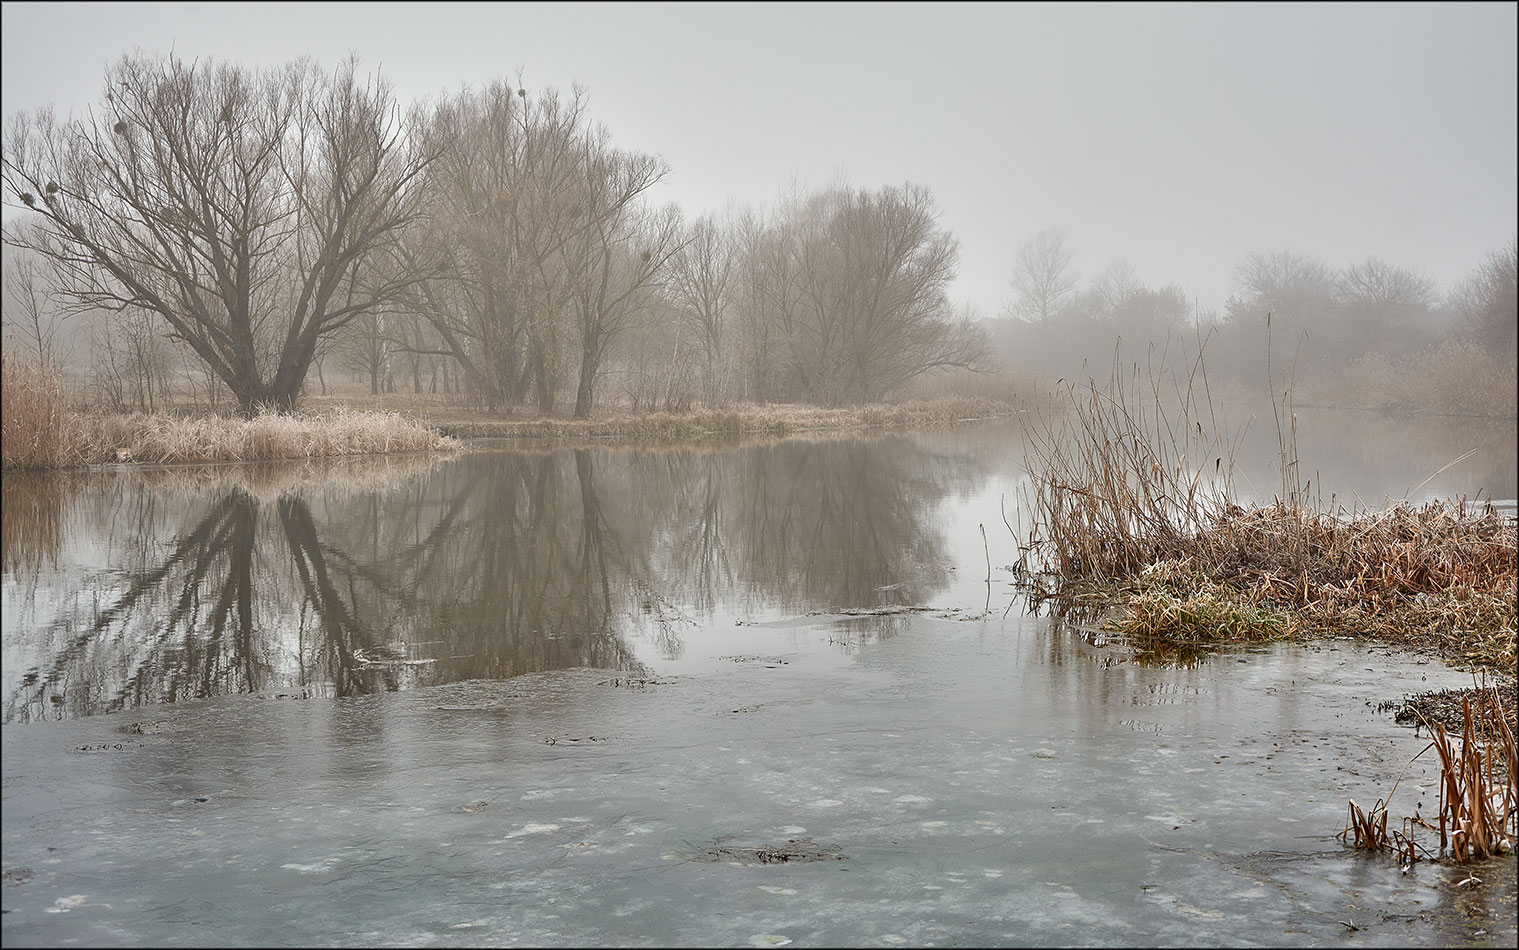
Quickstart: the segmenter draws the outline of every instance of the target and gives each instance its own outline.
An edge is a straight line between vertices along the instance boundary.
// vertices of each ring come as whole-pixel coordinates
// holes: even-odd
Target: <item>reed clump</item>
[[[1109,627],[1144,639],[1188,643],[1333,635],[1373,638],[1436,651],[1455,663],[1515,672],[1519,558],[1515,521],[1491,505],[1458,499],[1351,512],[1298,486],[1295,423],[1288,395],[1278,416],[1283,488],[1271,504],[1246,509],[1234,500],[1232,444],[1206,398],[1206,378],[1199,358],[1192,379],[1168,389],[1157,381],[1115,378],[1107,388],[1069,386],[1064,413],[1043,418],[1030,437],[1028,464],[1035,521],[1024,556],[1048,581],[1030,596],[1036,608],[1106,597]]]
[[[1519,838],[1519,749],[1498,687],[1489,685],[1476,687],[1463,698],[1463,720],[1459,735],[1455,738],[1440,720],[1422,720],[1432,741],[1408,763],[1434,748],[1440,760],[1438,803],[1433,820],[1417,813],[1403,819],[1401,828],[1388,832],[1389,800],[1398,785],[1368,811],[1350,800],[1346,825],[1336,838],[1357,849],[1394,852],[1405,867],[1424,857],[1445,856],[1459,863],[1512,853]],[[1438,834],[1438,850],[1418,845],[1415,836],[1419,828]]]
[[[78,464],[72,453],[76,442],[72,428],[72,414],[68,411],[60,372],[56,368],[33,362],[27,362],[8,354],[0,356],[0,442],[3,446],[3,469],[53,469]]]

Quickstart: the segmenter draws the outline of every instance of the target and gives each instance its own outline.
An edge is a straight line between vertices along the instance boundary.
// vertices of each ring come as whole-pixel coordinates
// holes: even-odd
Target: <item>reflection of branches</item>
[[[286,496],[278,501],[279,516],[305,599],[315,613],[324,635],[324,647],[330,657],[330,666],[338,676],[335,686],[339,696],[363,692],[361,680],[357,677],[355,651],[370,644],[370,638],[353,605],[346,601],[335,586],[309,510],[304,501]]]
[[[951,465],[904,438],[819,444],[785,443],[753,454],[749,464],[740,466],[739,486],[729,496],[738,507],[739,543],[751,591],[780,597],[785,609],[876,607],[885,587],[894,592],[893,601],[917,604],[945,580],[939,536],[926,521],[931,505],[945,494],[945,481],[958,468],[970,478],[971,461],[957,458]]]
[[[321,686],[345,695],[417,683],[493,678],[566,667],[635,668],[626,631],[646,628],[665,657],[679,656],[686,610],[710,611],[737,596],[760,597],[789,611],[921,602],[945,582],[940,536],[927,518],[955,478],[973,478],[975,461],[941,456],[910,439],[892,438],[752,446],[735,450],[482,452],[455,458],[428,474],[362,493],[315,486],[268,501],[236,488],[186,505],[187,496],[124,479],[67,501],[68,547],[85,547],[120,568],[107,573],[63,566],[75,594],[58,609],[59,596],[11,599],[25,614],[15,623],[7,614],[7,648],[36,649],[36,666],[7,701],[6,720],[39,718],[66,693],[65,712],[94,713],[130,704],[272,688]]]
[[[81,714],[99,713],[150,700],[158,689],[169,700],[211,693],[220,679],[223,692],[234,681],[245,688],[258,679],[251,652],[246,649],[251,622],[251,565],[256,501],[236,492],[224,496],[174,545],[167,558],[153,566],[119,572],[126,578],[126,589],[104,609],[95,608],[91,622],[54,651],[48,676],[28,676],[22,688],[31,695],[12,695],[7,702],[7,720],[36,718],[50,701],[68,699]],[[101,656],[115,646],[129,650],[127,680],[110,695],[106,695],[106,671],[119,665]],[[233,634],[231,656],[224,669],[215,648],[227,631],[230,618]],[[216,565],[226,564],[225,574],[212,599],[201,596]],[[61,687],[80,673],[88,677],[93,666],[95,676],[70,698]],[[67,614],[50,623],[50,632],[66,633],[73,618]],[[210,643],[201,645],[194,632],[203,625],[212,629]],[[138,524],[139,533],[147,534],[146,525]]]

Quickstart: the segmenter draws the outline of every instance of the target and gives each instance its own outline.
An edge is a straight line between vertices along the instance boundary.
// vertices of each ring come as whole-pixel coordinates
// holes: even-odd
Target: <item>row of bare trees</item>
[[[1202,313],[1177,284],[1154,287],[1144,284],[1128,261],[1115,261],[1083,286],[1062,232],[1049,229],[1023,244],[1014,263],[1011,299],[1006,303],[996,342],[1005,359],[1023,369],[1072,374],[1084,363],[1103,373],[1117,351],[1125,361],[1152,359],[1173,340],[1169,355],[1187,359],[1173,342],[1200,331],[1210,339],[1210,367],[1252,385],[1265,381],[1264,353],[1269,340],[1301,373],[1323,377],[1371,355],[1383,360],[1408,361],[1446,342],[1478,347],[1512,363],[1516,348],[1515,241],[1487,256],[1455,289],[1441,296],[1434,280],[1414,268],[1392,264],[1375,257],[1338,269],[1311,255],[1285,251],[1251,253],[1236,266],[1233,276],[1235,288],[1222,313]]]
[[[307,60],[261,69],[137,54],[108,68],[103,99],[87,116],[61,121],[48,109],[11,118],[3,149],[6,202],[24,213],[6,224],[5,241],[45,267],[50,293],[70,311],[134,316],[225,386],[241,411],[294,408],[311,371],[330,353],[370,378],[372,392],[393,386],[397,362],[406,362],[418,390],[424,365],[435,381],[440,365],[487,406],[553,410],[562,393],[573,392],[575,417],[588,416],[605,379],[620,378],[635,397],[659,379],[665,400],[790,399],[833,404],[877,399],[920,374],[943,366],[980,366],[986,351],[980,336],[952,316],[946,293],[959,251],[927,189],[911,185],[874,192],[838,187],[792,198],[774,213],[683,220],[678,208],[651,200],[671,169],[659,156],[617,148],[589,114],[585,90],[530,92],[501,80],[403,110],[383,77],[361,75],[352,58],[329,74]],[[22,314],[42,350],[43,324]]]

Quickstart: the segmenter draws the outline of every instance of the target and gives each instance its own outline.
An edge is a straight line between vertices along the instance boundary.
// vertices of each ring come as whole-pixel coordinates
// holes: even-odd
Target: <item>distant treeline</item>
[[[1141,283],[1130,264],[1117,260],[1082,287],[1073,271],[1062,233],[1046,230],[1020,249],[1013,279],[1014,296],[1002,319],[989,322],[1000,355],[1010,368],[1106,380],[1112,371],[1163,365],[1179,373],[1189,371],[1201,347],[1215,382],[1256,392],[1293,385],[1300,396],[1328,404],[1378,408],[1432,408],[1440,411],[1508,415],[1515,413],[1516,297],[1516,245],[1514,240],[1481,260],[1458,286],[1442,294],[1434,281],[1414,268],[1390,264],[1375,257],[1337,269],[1316,258],[1288,251],[1250,254],[1234,268],[1234,292],[1221,312],[1201,312],[1176,283],[1157,288]]]

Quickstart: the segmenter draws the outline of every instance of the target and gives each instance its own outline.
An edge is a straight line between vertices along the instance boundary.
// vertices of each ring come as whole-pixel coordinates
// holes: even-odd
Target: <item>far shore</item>
[[[520,410],[514,412],[428,408],[401,411],[405,417],[426,425],[441,435],[462,439],[544,439],[555,440],[682,441],[729,437],[783,436],[813,432],[930,428],[1010,415],[1021,408],[1017,399],[976,396],[948,396],[935,398],[832,408],[792,404],[738,404],[717,408],[697,408],[684,411],[633,412],[622,408],[598,413],[585,420]]]
[[[230,414],[173,412],[117,414],[56,409],[15,420],[5,431],[4,470],[47,471],[126,463],[164,464],[265,461],[426,452],[456,452],[464,439],[508,439],[567,441],[611,440],[632,443],[789,436],[808,433],[920,429],[1010,415],[1021,408],[1016,397],[942,396],[895,403],[832,408],[799,405],[753,404],[678,412],[640,412],[613,410],[583,419],[423,404],[390,410],[360,409],[315,398],[290,415],[262,414],[249,420]]]

